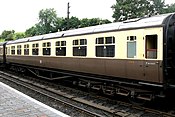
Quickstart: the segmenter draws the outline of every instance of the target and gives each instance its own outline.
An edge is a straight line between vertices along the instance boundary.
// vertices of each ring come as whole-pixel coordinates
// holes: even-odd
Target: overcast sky
[[[112,16],[113,12],[111,8],[111,6],[116,3],[114,2],[117,0],[1,0],[0,9],[0,35],[3,30],[14,30],[17,32],[25,32],[25,30],[29,28],[38,22],[38,15],[40,10],[43,9],[49,8],[53,8],[56,10],[59,17],[66,17],[67,15],[67,3],[70,2],[70,16],[75,16],[79,18],[79,19],[86,18],[95,18],[108,19],[112,21],[113,21]],[[175,2],[174,0],[165,0],[166,4],[170,4]]]

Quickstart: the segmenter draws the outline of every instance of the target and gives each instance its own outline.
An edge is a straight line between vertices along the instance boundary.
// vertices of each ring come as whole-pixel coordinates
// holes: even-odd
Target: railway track
[[[48,105],[53,107],[71,116],[77,116],[87,117],[85,116],[91,117],[89,116],[98,117],[151,117],[175,117],[173,114],[159,111],[157,110],[146,108],[138,106],[134,106],[131,104],[119,101],[113,101],[102,97],[96,96],[91,95],[91,94],[79,92],[65,87],[63,88],[53,88],[57,86],[52,86],[48,83],[43,84],[42,82],[38,83],[38,82],[26,79],[1,71],[0,70],[1,75],[0,76],[1,80],[5,80],[9,82],[12,82],[27,89],[31,90],[37,93],[35,94],[41,96],[38,96],[43,98],[43,96],[44,96],[50,99],[48,100],[53,100],[54,104],[53,103],[49,105],[48,103]],[[64,110],[60,110],[61,108]]]

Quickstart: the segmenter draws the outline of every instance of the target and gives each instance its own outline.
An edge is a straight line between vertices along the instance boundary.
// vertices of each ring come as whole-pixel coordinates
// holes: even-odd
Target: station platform
[[[0,83],[0,117],[69,117],[69,116],[46,105],[24,94],[16,90],[1,82]]]

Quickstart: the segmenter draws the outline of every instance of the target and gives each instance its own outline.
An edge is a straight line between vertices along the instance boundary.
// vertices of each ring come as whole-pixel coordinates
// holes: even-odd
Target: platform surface
[[[69,117],[69,116],[48,106],[26,95],[16,90],[1,82],[0,83],[0,117]]]

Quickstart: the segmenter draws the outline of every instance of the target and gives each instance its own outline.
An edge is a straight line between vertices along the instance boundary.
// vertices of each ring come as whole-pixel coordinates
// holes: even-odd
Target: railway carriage
[[[52,71],[64,74],[64,77],[49,77],[52,79],[64,78],[69,79],[70,77],[77,76],[81,77],[78,81],[79,85],[84,85],[91,88],[98,89],[110,94],[118,94],[135,97],[146,100],[150,100],[156,96],[164,96],[164,91],[169,87],[174,87],[175,67],[175,16],[172,12],[171,14],[166,14],[143,18],[138,18],[121,22],[89,27],[54,33],[26,38],[7,42],[6,45],[6,63],[13,66],[17,66],[21,68],[26,68],[31,72],[41,77],[46,78],[46,77],[40,75],[43,70],[49,70],[52,75]]]
[[[6,42],[1,42],[0,45],[0,65],[1,65],[5,64],[6,60],[6,55],[5,50]]]

